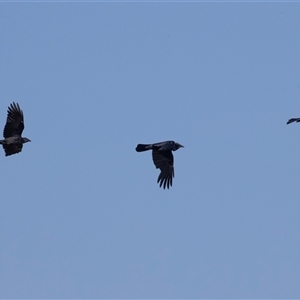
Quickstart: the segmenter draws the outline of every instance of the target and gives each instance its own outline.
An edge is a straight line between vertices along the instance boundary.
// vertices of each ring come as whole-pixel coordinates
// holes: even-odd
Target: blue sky
[[[1,3],[0,18],[0,117],[5,125],[7,107],[13,101],[18,102],[25,113],[25,129],[23,135],[31,139],[20,154],[1,158],[0,260],[0,298],[300,298],[300,220],[299,216],[300,206],[300,124],[285,125],[290,117],[300,117],[300,3],[294,3],[82,3],[29,3]],[[135,153],[136,144],[158,142],[172,139],[186,147],[175,152],[175,178],[171,190],[160,189],[156,182],[159,173],[152,164],[151,152]]]

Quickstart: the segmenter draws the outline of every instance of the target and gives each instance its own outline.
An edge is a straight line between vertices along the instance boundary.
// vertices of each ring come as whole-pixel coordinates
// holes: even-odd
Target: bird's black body
[[[288,124],[292,123],[293,122],[300,122],[300,118],[292,118],[288,120],[287,123]]]
[[[24,120],[23,113],[18,104],[13,102],[8,108],[7,115],[7,120],[3,132],[4,139],[0,140],[0,144],[4,147],[5,155],[7,156],[18,153],[22,151],[23,144],[30,141],[29,139],[21,136],[24,129]]]
[[[136,152],[141,152],[149,150],[152,150],[152,156],[155,166],[161,170],[161,172],[157,180],[161,188],[163,186],[164,190],[167,186],[168,190],[171,185],[172,187],[172,181],[174,177],[174,161],[172,151],[175,151],[184,146],[180,145],[180,144],[173,141],[167,141],[153,144],[138,144],[136,148]]]

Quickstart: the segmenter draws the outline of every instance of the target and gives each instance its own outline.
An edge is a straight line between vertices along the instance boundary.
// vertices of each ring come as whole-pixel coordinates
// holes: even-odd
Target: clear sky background
[[[5,124],[7,107],[13,101],[18,102],[26,115],[24,135],[33,141],[24,145],[22,153],[8,157],[1,155],[0,265],[0,297],[5,298],[300,298],[300,124],[285,125],[288,118],[300,116],[300,3],[47,3],[0,3],[0,121]],[[136,144],[158,142],[172,139],[186,146],[175,153],[175,178],[171,190],[162,190],[156,182],[159,172],[152,163],[151,152],[136,153]]]

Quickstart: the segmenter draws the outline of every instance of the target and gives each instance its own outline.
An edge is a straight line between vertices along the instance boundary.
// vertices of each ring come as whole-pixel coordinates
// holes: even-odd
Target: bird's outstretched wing
[[[22,143],[18,143],[16,144],[12,144],[2,145],[4,149],[6,157],[7,156],[12,155],[18,153],[22,151],[23,144]]]
[[[292,123],[293,122],[300,122],[300,118],[292,118],[288,120],[287,123],[288,124]]]
[[[174,176],[173,157],[173,155],[171,151],[165,151],[153,150],[152,153],[153,161],[156,167],[156,168],[160,168],[161,172],[157,180],[157,181],[160,185],[160,188],[162,185],[165,190],[166,186],[168,188],[173,185],[172,184],[172,180]]]
[[[8,108],[7,115],[7,120],[4,129],[3,134],[4,138],[6,138],[14,136],[21,136],[22,133],[24,129],[24,120],[23,113],[18,104],[13,102]]]

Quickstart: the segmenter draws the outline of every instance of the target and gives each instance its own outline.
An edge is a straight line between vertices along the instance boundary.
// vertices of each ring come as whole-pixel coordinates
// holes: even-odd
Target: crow
[[[150,144],[138,144],[136,148],[136,152],[141,152],[149,150],[152,150],[152,155],[153,161],[155,166],[161,170],[161,172],[158,177],[157,182],[162,187],[165,189],[167,186],[168,190],[171,185],[172,187],[172,180],[174,176],[174,166],[173,162],[174,162],[172,151],[175,151],[184,146],[180,145],[180,144],[173,141],[166,141],[158,143]]]
[[[27,138],[21,136],[24,129],[24,120],[23,113],[18,104],[13,102],[8,108],[7,115],[7,120],[3,132],[4,139],[0,141],[0,145],[1,143],[5,152],[5,156],[13,155],[22,151],[23,143],[31,142],[31,140]]]
[[[292,123],[293,122],[300,122],[300,118],[292,118],[288,120],[287,123],[288,124]]]

